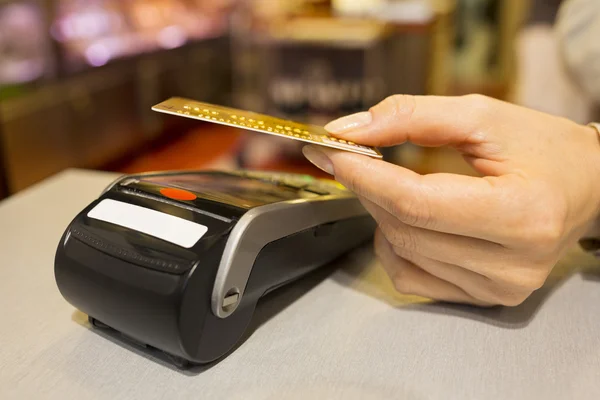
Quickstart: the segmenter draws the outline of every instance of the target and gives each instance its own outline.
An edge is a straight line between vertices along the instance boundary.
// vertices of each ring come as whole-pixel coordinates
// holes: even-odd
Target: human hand
[[[558,260],[594,223],[600,211],[600,188],[596,182],[600,174],[600,146],[597,132],[593,128],[579,125],[567,120],[478,95],[460,97],[434,97],[392,96],[371,109],[330,123],[326,128],[335,136],[366,145],[387,146],[408,142],[423,146],[453,146],[481,176],[475,177],[441,173],[420,175],[405,168],[357,154],[313,146],[306,146],[303,153],[311,161],[356,194],[378,223],[375,245],[376,253],[398,291],[443,301],[489,306],[498,305],[514,306],[520,304],[542,285]]]

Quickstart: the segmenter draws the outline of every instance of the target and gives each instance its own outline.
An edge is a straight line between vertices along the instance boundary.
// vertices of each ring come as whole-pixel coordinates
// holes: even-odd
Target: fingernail
[[[332,133],[341,133],[345,132],[362,127],[366,126],[372,122],[372,117],[370,112],[362,112],[350,115],[340,118],[329,123],[325,127],[326,130]]]
[[[310,162],[323,171],[331,175],[334,175],[333,165],[331,161],[324,152],[321,151],[312,146],[305,146],[302,150],[304,155]]]

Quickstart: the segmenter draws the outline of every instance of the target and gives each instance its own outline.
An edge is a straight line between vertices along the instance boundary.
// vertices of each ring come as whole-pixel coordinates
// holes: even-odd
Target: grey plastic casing
[[[310,228],[340,220],[362,216],[367,213],[356,197],[352,196],[329,195],[311,199],[300,199],[266,205],[252,209],[242,216],[232,231],[225,247],[215,280],[211,301],[213,313],[219,317],[224,318],[232,313],[240,302],[255,261],[262,248],[270,243],[293,234]],[[223,304],[226,297],[235,293],[239,294],[239,300],[229,306]]]

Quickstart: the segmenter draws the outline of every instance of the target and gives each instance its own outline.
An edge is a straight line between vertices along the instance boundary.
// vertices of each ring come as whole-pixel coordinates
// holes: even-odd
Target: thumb
[[[426,96],[395,95],[387,98],[367,111],[347,116],[331,122],[324,128],[334,136],[361,144],[373,146],[390,146],[409,142],[422,146],[430,146],[435,147],[447,145],[456,146],[469,144],[473,140],[477,140],[477,130],[476,121],[482,121],[478,117],[489,108],[489,100],[483,96],[473,95],[458,97]]]

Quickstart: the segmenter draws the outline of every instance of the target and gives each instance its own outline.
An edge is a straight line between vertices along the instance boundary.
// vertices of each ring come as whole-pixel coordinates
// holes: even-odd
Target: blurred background
[[[585,121],[587,108],[562,74],[551,29],[560,0],[67,0],[0,0],[0,198],[16,193],[64,169],[77,167],[129,173],[170,169],[241,168],[317,173],[303,158],[296,142],[152,112],[149,107],[173,95],[237,107],[321,125],[336,117],[365,109],[393,93],[452,95],[480,93]],[[386,160],[426,173],[441,170],[471,173],[460,157],[446,149],[423,149],[407,145],[385,149]],[[543,79],[556,83],[550,89]]]

